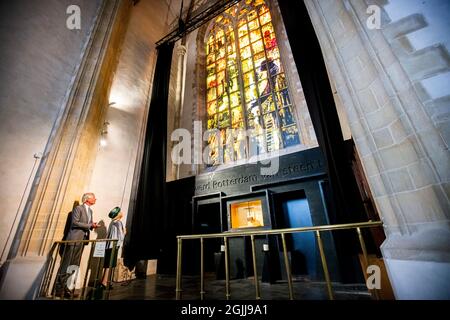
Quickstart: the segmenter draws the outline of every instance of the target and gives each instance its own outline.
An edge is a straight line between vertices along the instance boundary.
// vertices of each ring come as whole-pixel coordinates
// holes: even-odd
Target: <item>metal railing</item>
[[[283,255],[288,286],[289,295],[289,299],[294,300],[293,282],[286,241],[286,234],[309,232],[314,232],[320,254],[323,271],[327,287],[328,296],[330,300],[334,300],[334,296],[321,235],[322,232],[328,231],[356,229],[363,256],[365,265],[368,266],[369,260],[365,243],[361,230],[364,228],[370,228],[382,226],[382,221],[367,221],[369,222],[330,225],[295,228],[236,232],[193,235],[187,235],[177,236],[177,258],[176,281],[176,300],[182,299],[182,250],[183,240],[200,240],[200,297],[203,301],[205,294],[205,283],[204,278],[205,274],[204,263],[204,239],[216,238],[217,239],[223,239],[224,246],[225,280],[225,295],[227,300],[231,299],[230,286],[229,256],[228,241],[229,238],[250,236],[253,265],[255,292],[255,297],[257,300],[261,299],[260,287],[258,277],[255,244],[255,236],[262,235],[266,236],[271,235],[280,235],[283,249]],[[379,299],[378,289],[368,290],[373,292],[375,299]]]
[[[42,279],[38,296],[40,298],[54,299],[58,298],[63,299],[77,299],[81,300],[92,299],[109,299],[109,294],[117,260],[117,239],[97,239],[95,240],[67,241],[58,241],[54,242],[47,257],[46,268]],[[109,270],[106,289],[101,287],[101,283],[104,271],[109,265]],[[82,260],[85,247],[89,247],[89,256],[86,265]],[[105,252],[107,248],[111,249],[108,263],[105,267]],[[82,274],[83,280],[81,288],[76,288],[77,280]],[[93,259],[97,259],[96,263],[93,263]],[[87,266],[82,270],[82,265]]]

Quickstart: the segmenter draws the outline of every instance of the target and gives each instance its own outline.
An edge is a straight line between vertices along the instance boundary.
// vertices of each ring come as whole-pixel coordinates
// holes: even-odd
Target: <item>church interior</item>
[[[0,128],[0,165],[2,214],[0,228],[0,300],[46,300],[54,293],[55,271],[63,264],[67,229],[74,229],[75,208],[90,198],[86,234],[71,282],[72,298],[93,298],[105,257],[105,241],[120,209],[124,238],[117,246],[117,267],[108,275],[115,288],[106,294],[108,299],[356,299],[344,290],[357,287],[365,292],[359,299],[394,300],[449,300],[450,296],[450,6],[449,0],[19,0],[0,3],[0,118],[5,120]]]

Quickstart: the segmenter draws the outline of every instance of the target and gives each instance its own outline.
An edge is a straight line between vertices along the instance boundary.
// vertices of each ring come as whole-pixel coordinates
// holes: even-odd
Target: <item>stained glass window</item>
[[[300,144],[299,134],[292,110],[293,106],[284,71],[269,9],[263,0],[244,0],[235,6],[229,9],[215,19],[207,39],[206,48],[206,87],[207,130],[219,130],[217,134],[212,134],[208,141],[210,149],[210,163],[214,165],[238,160],[258,154],[274,151]]]

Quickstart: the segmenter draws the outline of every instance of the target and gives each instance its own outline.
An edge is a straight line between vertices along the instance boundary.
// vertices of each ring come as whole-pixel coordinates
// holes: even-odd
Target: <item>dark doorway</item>
[[[304,190],[298,190],[274,195],[275,214],[278,228],[286,228],[309,227],[313,225],[310,208]],[[291,259],[291,270],[293,275],[306,276],[312,279],[316,278],[317,263],[316,258],[318,253],[313,231],[288,235],[286,238],[287,246]]]
[[[220,202],[216,201],[215,202],[197,203],[197,209],[194,218],[194,234],[205,234],[218,233],[222,232],[221,227],[221,221]],[[216,264],[215,259],[216,253],[220,253],[221,244],[220,239],[204,239],[204,267],[206,272],[216,272]]]

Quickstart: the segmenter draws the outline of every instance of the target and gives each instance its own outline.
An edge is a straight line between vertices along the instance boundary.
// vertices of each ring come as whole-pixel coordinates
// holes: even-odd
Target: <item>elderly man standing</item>
[[[82,197],[82,204],[74,208],[72,212],[70,226],[66,241],[74,241],[89,240],[90,231],[98,227],[98,224],[93,219],[93,213],[91,207],[96,203],[96,199],[94,193],[85,193]],[[55,286],[55,294],[58,296],[63,296],[68,297],[72,296],[72,291],[74,288],[68,288],[68,280],[72,275],[76,276],[78,272],[84,246],[84,243],[72,242],[74,243],[68,243],[65,247],[58,272],[57,279]]]

